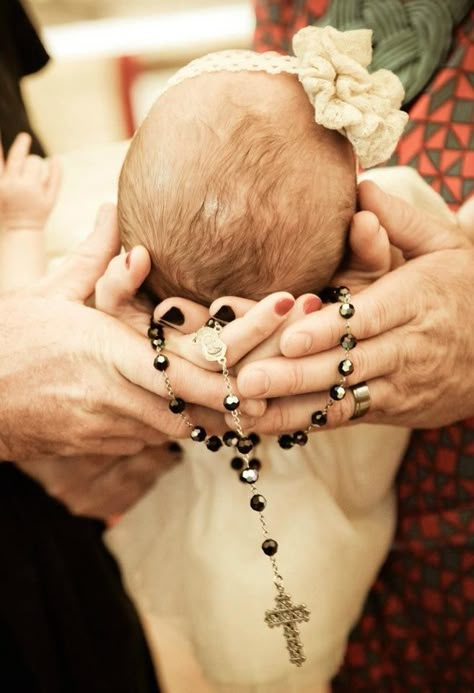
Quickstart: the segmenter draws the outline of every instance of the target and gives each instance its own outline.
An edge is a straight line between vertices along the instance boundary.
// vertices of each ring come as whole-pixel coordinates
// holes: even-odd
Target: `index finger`
[[[366,289],[356,295],[351,301],[355,308],[355,314],[350,320],[351,333],[358,339],[366,339],[385,332],[410,321],[416,314],[416,290],[420,280],[417,272],[406,272],[407,264],[383,277]],[[289,326],[282,334],[280,342],[281,353],[285,356],[295,358],[324,351],[338,344],[345,330],[346,320],[339,315],[339,303],[323,308],[320,312],[313,313]]]

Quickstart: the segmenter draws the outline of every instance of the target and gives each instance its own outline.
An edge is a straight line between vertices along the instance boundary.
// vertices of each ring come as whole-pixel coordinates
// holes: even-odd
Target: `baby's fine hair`
[[[152,270],[146,283],[149,292],[159,299],[178,295],[208,305],[218,296],[235,295],[258,300],[272,292],[284,290],[296,296],[318,290],[328,283],[342,259],[348,227],[355,208],[355,171],[350,147],[341,135],[310,122],[307,128],[295,127],[284,117],[269,118],[259,111],[240,112],[221,128],[199,117],[187,121],[185,127],[153,110],[132,141],[121,172],[118,203],[119,227],[125,248],[140,244],[147,248],[152,258]]]

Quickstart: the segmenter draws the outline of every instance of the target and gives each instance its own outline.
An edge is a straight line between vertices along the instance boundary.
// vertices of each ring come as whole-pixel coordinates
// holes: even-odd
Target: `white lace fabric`
[[[228,50],[210,54],[193,61],[176,73],[168,83],[168,88],[205,73],[228,72],[264,72],[268,74],[290,73],[297,76],[315,110],[315,122],[329,129],[337,130],[349,139],[362,167],[369,168],[385,161],[392,155],[408,119],[408,115],[400,109],[404,93],[403,87],[398,77],[388,70],[381,69],[369,74],[367,68],[372,58],[371,31],[365,29],[342,32],[328,26],[323,28],[307,27],[299,31],[293,39],[294,57],[271,52],[259,53],[248,50]]]

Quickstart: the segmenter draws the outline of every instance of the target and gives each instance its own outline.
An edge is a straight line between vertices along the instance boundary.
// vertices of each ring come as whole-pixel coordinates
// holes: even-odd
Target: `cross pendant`
[[[265,611],[265,621],[270,628],[282,626],[290,661],[300,668],[306,660],[297,623],[309,622],[310,610],[303,604],[294,606],[289,595],[282,588],[278,593],[275,599],[276,603],[276,609]]]

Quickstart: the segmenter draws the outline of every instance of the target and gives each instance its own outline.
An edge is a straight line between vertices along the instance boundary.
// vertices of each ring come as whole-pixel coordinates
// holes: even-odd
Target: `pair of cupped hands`
[[[153,369],[153,352],[146,336],[152,314],[157,321],[174,306],[185,316],[180,326],[165,327],[166,347],[170,362],[167,372],[175,393],[186,401],[188,418],[211,433],[221,433],[233,424],[223,405],[225,390],[219,365],[205,360],[192,335],[223,307],[236,317],[221,330],[234,390],[240,397],[243,430],[275,435],[308,427],[311,413],[325,405],[330,387],[338,380],[337,366],[343,354],[339,341],[345,327],[336,305],[323,306],[316,296],[309,294],[295,298],[283,291],[255,303],[238,297],[220,297],[208,309],[181,298],[168,298],[153,309],[137,292],[151,266],[147,251],[140,246],[121,256],[114,207],[106,205],[100,212],[94,233],[49,278],[9,299],[25,303],[24,321],[34,311],[39,330],[31,329],[29,348],[38,360],[41,377],[31,383],[30,406],[12,405],[10,418],[28,414],[30,430],[24,431],[15,452],[15,433],[6,438],[11,458],[76,513],[104,517],[125,511],[153,483],[158,473],[177,461],[180,454],[164,442],[190,435],[182,418],[169,412],[166,386],[161,373]],[[457,218],[457,223],[441,223],[367,181],[359,185],[359,208],[351,224],[347,262],[331,283],[350,287],[356,312],[349,324],[359,343],[350,355],[355,368],[347,383],[368,382],[372,407],[362,421],[417,427],[437,427],[474,415],[472,379],[474,327],[470,317],[474,258],[471,204]],[[355,405],[350,394],[331,408],[328,427],[347,425]],[[52,320],[62,331],[51,341],[47,333]],[[96,311],[83,306],[95,290]],[[14,431],[14,421],[7,421],[7,430]]]

